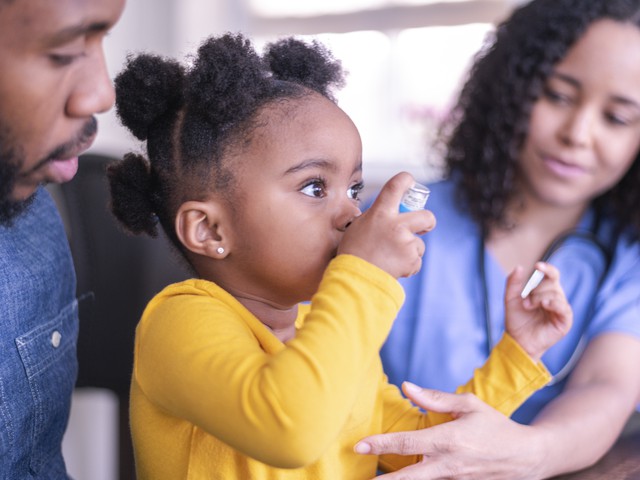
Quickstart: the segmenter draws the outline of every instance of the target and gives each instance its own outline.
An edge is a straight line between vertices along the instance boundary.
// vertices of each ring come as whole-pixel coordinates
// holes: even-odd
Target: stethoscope
[[[555,385],[564,380],[573,369],[581,356],[587,344],[586,335],[586,330],[594,315],[598,294],[609,271],[613,258],[613,248],[607,247],[598,237],[596,233],[599,229],[599,219],[597,218],[593,229],[572,229],[561,234],[552,241],[540,260],[546,262],[561,248],[569,248],[568,239],[575,239],[592,244],[597,249],[604,259],[604,267],[601,272],[589,305],[586,311],[587,319],[582,325],[582,329],[579,341],[570,357],[565,364],[552,378],[546,386]],[[480,237],[478,257],[478,268],[482,287],[484,316],[485,322],[487,352],[491,351],[495,345],[495,341],[493,337],[493,324],[490,311],[488,287],[486,276],[486,263],[485,234]]]

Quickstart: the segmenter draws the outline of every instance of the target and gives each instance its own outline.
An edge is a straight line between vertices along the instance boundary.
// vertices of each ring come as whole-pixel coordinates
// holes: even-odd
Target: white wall
[[[82,388],[75,391],[72,400],[71,414],[68,427],[63,440],[62,449],[69,475],[76,480],[118,480],[118,399],[114,393],[105,389]]]
[[[396,29],[405,24],[411,26],[465,22],[494,22],[504,17],[514,5],[524,3],[524,0],[475,0],[465,6],[465,2],[439,3],[415,7],[415,11],[407,11],[406,7],[389,6],[387,10],[354,13],[339,17],[328,15],[316,18],[258,19],[247,14],[244,6],[248,0],[128,0],[121,20],[105,42],[109,69],[113,77],[123,68],[127,54],[144,51],[181,58],[194,51],[204,37],[229,31],[242,31],[250,35],[310,34],[320,31],[347,31],[351,23],[356,29]],[[130,150],[139,148],[139,144],[118,122],[113,111],[99,116],[100,131],[92,151],[109,154],[119,157]],[[386,178],[402,167],[402,159],[395,158],[388,160],[396,164],[387,164],[366,157],[373,149],[386,159],[389,146],[398,139],[386,138],[384,145],[372,145],[370,140],[365,147],[365,165],[368,178]],[[388,105],[391,91],[384,95],[377,95],[368,103],[381,105],[377,111],[388,111],[396,105]],[[395,120],[389,115],[374,115],[381,118],[378,123]],[[368,137],[380,142],[377,130]],[[383,132],[393,132],[395,123],[391,123]],[[360,115],[366,119],[373,113],[368,111]],[[357,121],[357,112],[348,111]],[[363,131],[363,138],[367,138],[367,132]],[[409,169],[416,165],[404,165]]]

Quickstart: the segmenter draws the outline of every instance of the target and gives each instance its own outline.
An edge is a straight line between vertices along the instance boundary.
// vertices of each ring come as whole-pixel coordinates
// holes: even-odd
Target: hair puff
[[[157,236],[157,218],[155,212],[153,198],[152,181],[148,162],[140,155],[128,152],[123,159],[108,166],[107,171],[111,196],[111,209],[116,218],[120,221],[127,230],[134,234],[145,233],[153,237]]]
[[[149,135],[149,129],[158,120],[179,110],[183,103],[184,68],[176,61],[164,59],[158,56],[149,54],[144,54],[136,57],[127,59],[126,68],[115,78],[116,104],[116,111],[123,124],[140,140],[146,140]]]
[[[318,92],[327,97],[333,99],[331,88],[341,88],[344,84],[344,75],[341,62],[333,57],[330,51],[317,41],[313,41],[309,44],[294,38],[286,38],[268,45],[265,58],[275,78],[280,80],[301,83],[307,87]]]
[[[256,98],[264,97],[268,91],[269,85],[263,62],[255,51],[250,41],[239,34],[228,33],[218,38],[209,38],[200,47],[194,64],[189,75],[189,83],[187,89],[187,101],[192,112],[197,112],[213,125],[225,125],[245,118],[255,111]]]

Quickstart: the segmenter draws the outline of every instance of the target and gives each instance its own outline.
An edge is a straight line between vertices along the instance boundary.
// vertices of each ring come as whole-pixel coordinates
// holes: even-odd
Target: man
[[[126,0],[0,0],[0,475],[4,479],[54,479],[67,478],[61,447],[77,371],[76,348],[78,325],[75,276],[65,233],[54,204],[42,185],[49,182],[61,183],[72,179],[78,169],[78,156],[91,145],[98,130],[94,114],[108,110],[114,102],[114,92],[106,69],[102,40],[121,15]]]

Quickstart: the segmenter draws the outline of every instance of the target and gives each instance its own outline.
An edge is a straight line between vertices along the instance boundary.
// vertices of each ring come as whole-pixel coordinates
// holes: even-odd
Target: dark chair
[[[114,158],[98,155],[85,155],[81,158],[79,172],[74,180],[61,186],[58,201],[61,213],[66,222],[78,280],[78,296],[84,299],[80,303],[80,331],[78,344],[79,374],[77,386],[106,388],[116,392],[120,402],[120,433],[119,464],[120,480],[135,479],[132,449],[128,421],[128,401],[132,365],[134,332],[142,311],[152,296],[168,284],[188,278],[188,273],[165,237],[153,239],[146,236],[136,237],[125,234],[119,227],[108,206],[109,196],[105,168]]]

